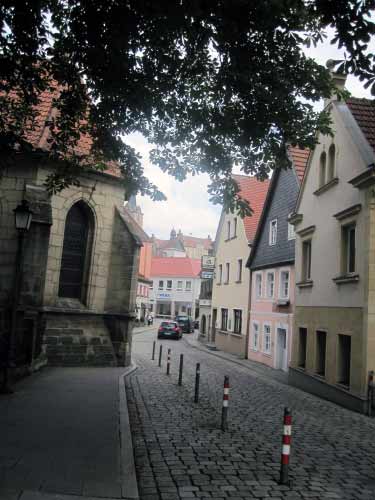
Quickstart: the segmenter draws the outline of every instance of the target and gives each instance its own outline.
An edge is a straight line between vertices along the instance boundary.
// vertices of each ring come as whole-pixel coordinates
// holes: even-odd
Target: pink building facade
[[[290,361],[293,331],[293,321],[295,286],[294,262],[295,258],[295,237],[294,228],[288,221],[289,216],[293,212],[309,154],[309,150],[300,150],[296,148],[289,148],[288,152],[292,165],[290,169],[275,169],[247,264],[250,269],[250,310],[248,328],[248,358],[273,368],[288,371]]]

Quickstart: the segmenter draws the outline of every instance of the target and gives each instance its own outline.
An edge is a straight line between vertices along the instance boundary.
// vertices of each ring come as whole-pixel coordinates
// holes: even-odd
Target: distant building
[[[144,321],[150,312],[150,288],[152,284],[151,275],[152,245],[152,241],[145,233],[143,244],[140,251],[138,275],[135,310],[137,322]],[[140,229],[143,225],[143,214],[141,208],[136,203],[136,197],[132,196],[126,206],[126,210]]]
[[[241,197],[249,201],[253,211],[253,215],[243,218],[236,214],[229,213],[223,210],[220,219],[215,241],[214,254],[216,258],[215,276],[212,294],[211,332],[211,339],[221,350],[246,356],[247,350],[247,333],[249,306],[250,274],[246,264],[249,254],[249,247],[253,243],[259,220],[268,189],[269,181],[260,182],[256,178],[242,175],[234,175],[235,180],[239,183]]]
[[[153,284],[150,294],[150,299],[153,311],[155,316],[165,318],[173,318],[177,315],[188,315],[194,318],[200,291],[200,279],[201,261],[197,259],[191,259],[184,257],[153,257],[151,265],[151,277]]]
[[[293,166],[288,169],[275,169],[271,181],[253,245],[251,249],[250,256],[247,264],[251,272],[251,303],[249,333],[248,358],[265,364],[271,367],[287,371],[289,365],[293,331],[294,296],[295,284],[294,262],[295,252],[295,236],[294,227],[288,223],[288,217],[293,212],[309,154],[309,150],[302,150],[295,148],[289,148],[288,152]]]
[[[212,253],[213,243],[210,237],[204,238],[199,238],[191,236],[184,236],[180,229],[177,234],[174,228],[172,229],[170,235],[170,240],[157,239],[154,235],[152,238],[153,246],[153,255],[161,257],[187,257],[193,259],[199,259],[204,255]]]

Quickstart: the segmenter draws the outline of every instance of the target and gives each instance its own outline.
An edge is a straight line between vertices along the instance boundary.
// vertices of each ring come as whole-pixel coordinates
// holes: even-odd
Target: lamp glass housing
[[[15,226],[18,231],[27,232],[30,228],[32,217],[33,212],[30,208],[26,200],[22,200],[21,204],[17,206],[14,210],[15,218]]]

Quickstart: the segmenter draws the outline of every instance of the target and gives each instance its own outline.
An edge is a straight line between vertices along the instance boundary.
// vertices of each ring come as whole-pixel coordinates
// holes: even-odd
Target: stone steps
[[[89,316],[73,314],[49,314],[46,321],[46,327],[43,342],[43,351],[47,357],[49,366],[117,366],[116,359],[108,330],[101,316]]]

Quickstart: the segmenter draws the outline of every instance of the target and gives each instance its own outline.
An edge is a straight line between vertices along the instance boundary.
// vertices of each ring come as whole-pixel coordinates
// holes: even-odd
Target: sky
[[[137,196],[137,203],[141,208],[144,214],[144,228],[150,237],[153,233],[158,238],[168,239],[172,228],[179,229],[185,234],[205,238],[209,235],[214,239],[221,212],[221,206],[210,203],[207,188],[209,181],[208,175],[190,176],[183,182],[179,182],[150,163],[148,155],[152,147],[141,134],[131,134],[125,140],[142,155],[142,162],[146,175],[167,197],[166,201],[153,202],[150,198]],[[323,66],[328,59],[340,59],[344,53],[333,46],[327,40],[317,47],[306,50],[307,55],[313,58]],[[365,89],[359,80],[349,75],[346,82],[346,87],[353,96],[371,98],[370,91]],[[369,50],[375,50],[375,39],[369,46]],[[319,103],[321,110],[323,103]]]

